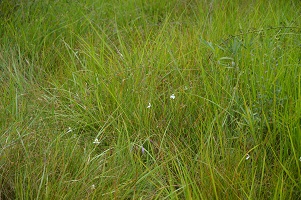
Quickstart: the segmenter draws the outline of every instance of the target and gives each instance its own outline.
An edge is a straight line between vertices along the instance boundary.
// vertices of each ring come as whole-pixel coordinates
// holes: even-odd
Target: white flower
[[[72,132],[72,131],[71,127],[68,127],[68,129],[66,133],[68,133]]]
[[[301,156],[299,159],[300,163],[301,161]]]
[[[151,103],[148,103],[148,104],[147,108],[151,108]]]
[[[96,144],[100,144],[99,140],[96,138],[93,143]]]
[[[170,99],[175,99],[175,95],[173,93],[170,97]]]
[[[142,154],[144,154],[145,150],[145,149],[142,145],[141,150]]]
[[[92,190],[95,190],[95,186],[94,183],[91,187]]]
[[[250,159],[250,155],[248,153],[246,156],[246,160]]]

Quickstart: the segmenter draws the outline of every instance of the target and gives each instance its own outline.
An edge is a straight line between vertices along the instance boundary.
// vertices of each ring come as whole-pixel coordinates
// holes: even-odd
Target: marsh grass
[[[0,183],[1,199],[297,199],[301,198],[300,179],[301,140],[300,119],[301,115],[300,48],[300,11],[297,1],[154,1],[79,1],[1,0],[0,5],[0,76],[0,114],[1,136]]]

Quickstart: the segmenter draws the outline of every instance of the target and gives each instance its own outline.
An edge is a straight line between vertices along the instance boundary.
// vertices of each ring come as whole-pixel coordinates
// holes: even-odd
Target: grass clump
[[[0,5],[0,98],[1,152],[0,167],[0,183],[1,199],[297,199],[301,198],[300,147],[301,136],[300,123],[301,112],[300,97],[300,10],[295,1],[270,2],[266,1],[153,1],[148,3],[138,0],[124,1],[68,1],[64,0],[50,1],[13,1],[1,0]]]

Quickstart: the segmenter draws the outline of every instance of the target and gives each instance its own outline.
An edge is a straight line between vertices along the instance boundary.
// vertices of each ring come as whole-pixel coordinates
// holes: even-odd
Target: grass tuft
[[[296,1],[209,1],[179,0],[145,2],[141,0],[123,1],[72,1],[60,0],[52,1],[32,0],[16,1],[0,0],[0,114],[0,199],[301,199],[301,193],[301,143],[300,119],[301,115],[300,42],[300,10]]]

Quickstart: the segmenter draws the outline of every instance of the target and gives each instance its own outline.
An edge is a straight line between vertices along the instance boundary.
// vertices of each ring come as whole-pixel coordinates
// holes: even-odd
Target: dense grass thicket
[[[2,0],[0,4],[0,195],[0,199],[208,199],[301,199],[301,9],[299,1],[287,0],[264,1],[258,0],[150,0]]]

